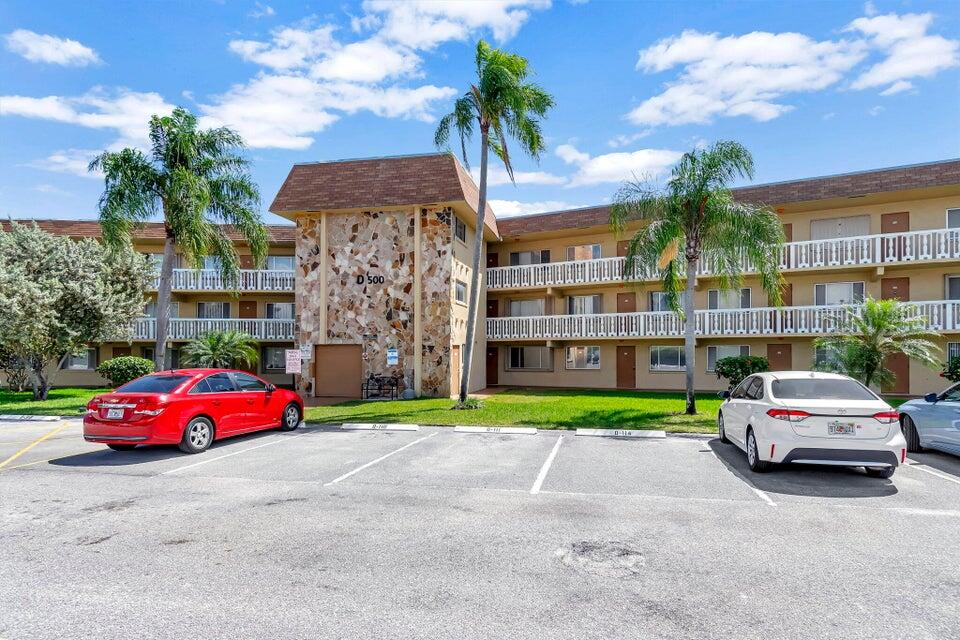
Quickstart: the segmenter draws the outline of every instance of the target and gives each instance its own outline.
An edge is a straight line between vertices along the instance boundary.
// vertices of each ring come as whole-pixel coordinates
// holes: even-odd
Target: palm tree
[[[191,266],[200,270],[205,256],[217,256],[221,273],[228,285],[235,287],[239,277],[239,260],[236,250],[221,223],[229,224],[247,241],[256,267],[262,266],[267,253],[267,234],[259,213],[259,192],[248,171],[249,162],[238,153],[243,147],[242,137],[227,127],[199,130],[195,116],[185,109],[177,108],[168,116],[152,116],[149,123],[150,157],[139,150],[128,148],[115,152],[104,152],[90,163],[89,170],[101,170],[105,177],[105,189],[99,200],[99,216],[105,242],[114,247],[128,244],[133,230],[159,213],[163,216],[165,243],[158,285],[156,319],[155,368],[163,369],[168,332],[173,265],[178,251]]]
[[[939,335],[925,329],[924,319],[916,314],[916,307],[891,299],[877,300],[867,296],[862,305],[846,307],[843,319],[828,336],[817,338],[814,342],[816,348],[827,349],[831,363],[825,366],[860,380],[865,385],[877,384],[881,386],[891,385],[895,380],[895,376],[886,366],[887,357],[900,353],[931,368],[939,367],[939,350],[934,341]]]
[[[630,239],[626,258],[625,279],[641,278],[650,273],[658,274],[669,307],[684,318],[686,390],[686,414],[696,414],[694,387],[696,321],[693,300],[698,262],[705,260],[715,271],[722,290],[738,289],[742,283],[744,257],[751,263],[773,306],[780,306],[783,279],[779,271],[779,255],[785,239],[782,225],[777,215],[766,207],[735,201],[728,185],[736,178],[753,178],[753,159],[748,150],[737,142],[719,141],[710,147],[685,153],[674,167],[665,187],[656,187],[641,181],[627,182],[617,193],[610,214],[610,223],[617,234],[623,233],[631,221],[645,223]]]
[[[475,126],[479,128],[481,140],[479,193],[466,336],[464,358],[459,385],[459,406],[464,406],[468,392],[477,316],[484,220],[487,198],[488,149],[492,149],[495,155],[502,161],[509,176],[513,181],[513,168],[507,143],[508,137],[514,139],[523,151],[536,160],[545,147],[540,122],[554,103],[552,96],[537,85],[526,80],[531,73],[527,59],[492,47],[481,39],[476,47],[476,64],[477,80],[464,95],[455,102],[453,111],[441,119],[435,133],[435,143],[438,148],[448,148],[453,127],[458,131],[464,164],[470,167],[465,144],[472,136]]]
[[[201,367],[224,368],[231,368],[239,366],[252,367],[259,361],[258,344],[254,337],[244,332],[232,330],[207,332],[183,346],[184,362],[189,365]]]

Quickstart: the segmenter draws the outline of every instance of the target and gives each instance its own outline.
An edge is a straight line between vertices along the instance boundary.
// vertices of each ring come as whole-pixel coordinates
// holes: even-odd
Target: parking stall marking
[[[440,432],[433,432],[433,433],[415,440],[392,451],[355,469],[340,476],[331,481],[324,484],[323,486],[330,486],[338,483],[356,474],[363,470],[381,462],[398,453],[410,447],[437,435]]]
[[[561,444],[563,440],[563,435],[560,435],[551,451],[540,470],[540,471],[530,491],[530,493],[534,495],[539,493],[544,482],[551,465],[556,457]]]
[[[960,485],[960,480],[941,473],[928,468],[921,463],[910,459],[908,459],[909,464],[903,465],[908,468],[912,468],[929,474],[956,484]]]
[[[768,494],[754,485],[754,483],[736,469],[731,466],[719,456],[716,452],[711,449],[712,456],[732,473],[736,477],[738,478],[748,486],[754,494],[771,507],[777,507],[778,505]]]
[[[69,421],[65,421],[60,425],[46,434],[38,438],[12,455],[2,462],[0,462],[0,471],[14,461],[44,441],[52,437],[67,427],[71,425]]]
[[[198,462],[179,467],[162,472],[156,475],[167,475],[172,474],[209,463],[257,449],[287,441],[306,435],[313,432],[305,432],[289,436],[282,436],[262,444],[232,452],[212,458],[202,460]]]

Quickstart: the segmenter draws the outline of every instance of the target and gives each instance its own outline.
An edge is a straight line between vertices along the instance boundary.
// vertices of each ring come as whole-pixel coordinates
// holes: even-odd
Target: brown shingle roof
[[[465,201],[475,213],[478,206],[478,190],[472,179],[451,153],[433,153],[429,154],[295,164],[277,194],[270,208],[273,213],[386,207],[446,202]],[[489,204],[486,208],[485,222],[493,232],[497,233],[497,221]]]
[[[865,195],[910,189],[952,185],[960,184],[960,159],[955,159],[921,164],[742,187],[732,189],[736,200],[774,205]],[[528,233],[584,228],[607,224],[609,220],[609,206],[605,205],[502,219],[497,222],[502,237],[511,237]]]
[[[102,234],[100,225],[97,221],[91,220],[19,219],[14,221],[21,224],[36,223],[38,227],[52,234],[69,236],[75,238],[99,238]],[[270,243],[290,243],[294,242],[295,227],[291,225],[267,225]],[[134,231],[133,238],[139,240],[164,240],[164,228],[162,223],[145,223],[143,227]],[[242,241],[241,235],[227,227],[227,234],[233,241]],[[3,230],[8,230],[10,225],[7,221],[2,221]]]

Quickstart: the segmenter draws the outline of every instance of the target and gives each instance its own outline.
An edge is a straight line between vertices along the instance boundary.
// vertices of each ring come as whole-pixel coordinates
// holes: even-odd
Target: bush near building
[[[118,387],[130,381],[148,374],[154,371],[154,364],[152,360],[133,356],[119,356],[103,362],[96,369],[97,373],[110,381],[113,387]]]
[[[728,389],[733,389],[738,385],[747,377],[753,374],[768,371],[769,369],[769,363],[767,358],[759,356],[734,356],[719,359],[716,361],[715,370],[717,377],[728,381]]]
[[[960,356],[951,358],[944,364],[941,376],[952,382],[960,382]]]

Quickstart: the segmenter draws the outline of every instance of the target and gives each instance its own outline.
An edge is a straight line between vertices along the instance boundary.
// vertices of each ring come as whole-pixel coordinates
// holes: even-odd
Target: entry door
[[[616,380],[617,388],[630,389],[636,388],[636,348],[633,346],[616,346],[616,356],[617,365]]]
[[[894,299],[905,302],[910,300],[910,277],[900,277],[896,278],[881,278],[881,299]]]
[[[487,268],[494,268],[499,266],[499,253],[487,253],[487,257],[486,264]]]
[[[908,394],[910,390],[910,377],[909,358],[905,355],[900,353],[891,355],[886,358],[885,365],[895,376],[895,380],[893,384],[888,386],[883,389],[884,393],[901,394]]]
[[[617,293],[617,313],[629,313],[636,312],[636,293]]]
[[[452,395],[459,393],[461,373],[461,345],[454,345],[451,349],[450,361],[451,377],[451,383],[450,387]]]
[[[114,346],[112,349],[112,357],[131,356],[131,346]]]
[[[784,307],[788,307],[793,306],[793,283],[785,283],[781,289],[781,293],[782,303]]]
[[[257,301],[239,301],[239,318],[246,319],[252,319],[257,318]]]
[[[617,242],[617,257],[626,257],[630,240],[625,240]]]
[[[789,371],[793,369],[792,364],[792,344],[775,343],[767,345],[767,355],[770,371]]]
[[[498,363],[499,347],[487,347],[486,354],[486,382],[487,386],[493,386],[498,384],[498,377],[499,365]]]
[[[362,382],[362,345],[338,344],[332,345],[316,345],[314,357],[314,396],[329,397],[360,398]]]
[[[789,243],[793,241],[792,223],[783,224],[783,228],[786,242]]]
[[[881,215],[881,234],[889,234],[906,232],[910,231],[909,212],[896,212]],[[893,238],[894,242],[892,247],[885,242],[883,248],[884,257],[888,256],[891,251],[898,260],[903,258],[905,238],[901,237],[899,238]]]
[[[493,300],[487,300],[486,307],[486,318],[495,318],[499,317],[499,301],[495,299]]]

